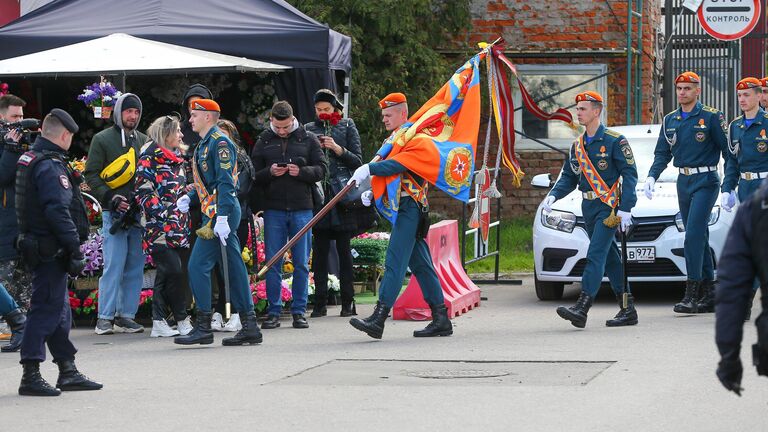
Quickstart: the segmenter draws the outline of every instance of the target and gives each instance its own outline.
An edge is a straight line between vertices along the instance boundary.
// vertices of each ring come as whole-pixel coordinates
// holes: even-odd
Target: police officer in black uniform
[[[744,322],[753,294],[753,282],[757,276],[760,281],[762,293],[762,312],[756,320],[758,343],[754,345],[752,350],[753,360],[759,375],[768,376],[768,184],[765,180],[760,188],[754,193],[750,199],[740,205],[730,230],[718,264],[718,282],[715,299],[716,327],[716,342],[721,357],[716,374],[725,388],[740,395],[743,370],[740,358],[740,353]]]
[[[67,275],[78,275],[84,267],[84,258],[79,246],[87,239],[88,223],[85,207],[79,187],[82,180],[69,166],[66,155],[78,126],[68,113],[60,109],[54,109],[45,118],[42,125],[42,133],[31,150],[20,157],[17,167],[16,192],[16,207],[20,234],[17,243],[24,262],[33,273],[31,304],[21,345],[21,361],[23,373],[19,390],[19,395],[42,396],[58,396],[61,391],[97,390],[102,388],[102,384],[91,381],[77,370],[74,363],[76,350],[69,338],[71,323],[71,311],[68,302]],[[40,376],[39,366],[45,359],[45,344],[60,369],[56,389]]]

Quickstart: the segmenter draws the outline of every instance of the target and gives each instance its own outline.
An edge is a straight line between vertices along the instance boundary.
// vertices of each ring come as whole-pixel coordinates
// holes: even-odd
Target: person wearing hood
[[[117,332],[137,333],[143,331],[143,327],[134,321],[139,302],[140,292],[143,282],[144,255],[142,248],[142,230],[138,218],[140,213],[138,204],[133,199],[136,165],[141,146],[147,142],[147,137],[137,130],[142,111],[142,102],[136,94],[126,93],[117,99],[113,110],[114,125],[96,134],[92,139],[84,171],[84,175],[91,190],[103,207],[103,242],[104,270],[99,282],[99,309],[95,333],[101,335]],[[114,224],[120,225],[111,231]]]

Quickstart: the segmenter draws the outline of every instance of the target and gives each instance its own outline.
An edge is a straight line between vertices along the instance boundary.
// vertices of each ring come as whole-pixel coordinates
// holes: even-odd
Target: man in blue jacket
[[[687,272],[687,283],[683,299],[673,307],[676,313],[699,313],[698,303],[712,296],[714,285],[714,264],[709,242],[708,222],[717,197],[720,184],[717,168],[721,156],[727,160],[728,146],[725,134],[726,124],[723,113],[698,101],[701,92],[699,76],[692,72],[685,72],[676,77],[676,93],[680,107],[664,117],[655,151],[655,158],[647,177],[644,190],[647,198],[652,200],[656,181],[674,157],[674,165],[679,171],[677,182],[678,201],[685,232],[684,252]]]
[[[543,211],[549,213],[554,202],[565,197],[577,187],[583,193],[582,210],[590,242],[587,254],[587,263],[582,276],[582,290],[576,304],[571,307],[560,306],[557,310],[558,315],[578,328],[584,328],[587,320],[587,314],[598,291],[604,274],[607,274],[620,308],[614,319],[606,321],[606,327],[635,325],[639,322],[633,298],[630,294],[625,305],[622,297],[625,291],[621,260],[615,238],[617,224],[622,231],[626,231],[632,223],[631,210],[636,202],[637,171],[633,154],[627,139],[602,125],[600,118],[603,107],[603,97],[597,93],[589,91],[576,95],[577,117],[580,124],[585,127],[585,131],[573,145],[557,182],[545,201]]]

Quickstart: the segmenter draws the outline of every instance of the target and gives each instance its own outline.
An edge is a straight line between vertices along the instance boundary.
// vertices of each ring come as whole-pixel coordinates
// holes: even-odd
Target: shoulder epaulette
[[[621,135],[621,134],[610,129],[605,129],[604,133],[615,138],[619,138]]]
[[[718,112],[720,111],[715,108],[706,105],[702,105],[702,110],[712,113],[720,113]]]
[[[220,138],[222,137],[221,133],[217,131],[212,134],[211,133],[211,138],[216,139]]]
[[[741,120],[743,117],[743,115],[742,115],[740,116],[739,116],[733,119],[729,124],[729,126],[737,121]],[[765,116],[768,117],[768,115]]]

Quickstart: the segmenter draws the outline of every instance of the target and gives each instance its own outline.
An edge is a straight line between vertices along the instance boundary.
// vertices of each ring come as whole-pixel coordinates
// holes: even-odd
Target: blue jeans
[[[115,317],[134,318],[138,308],[140,293],[143,283],[143,271],[145,260],[142,247],[142,229],[133,226],[127,230],[119,229],[114,235],[108,234],[113,222],[111,212],[103,211],[103,242],[104,270],[102,276],[99,280],[99,294],[98,317],[104,319],[111,319]]]
[[[8,293],[4,286],[0,283],[0,316],[4,316],[10,312],[19,308],[19,307],[13,299]]]
[[[264,215],[265,249],[267,261],[273,256],[296,234],[313,218],[312,210],[283,211],[277,210],[265,210]],[[309,274],[308,261],[311,244],[311,229],[291,248],[294,270],[293,274],[291,314],[305,314],[308,296],[308,278]],[[269,304],[268,313],[272,315],[279,315],[282,308],[281,294],[282,268],[283,261],[281,257],[268,271],[266,276],[267,294]]]

